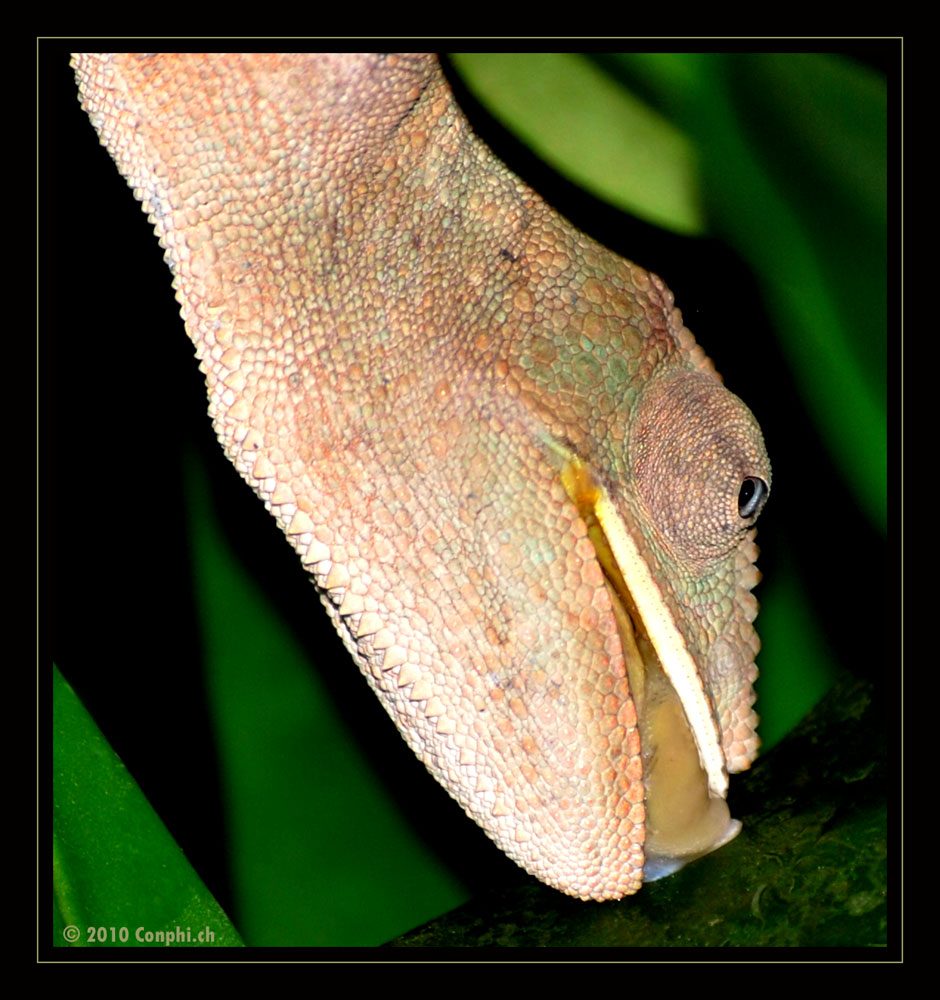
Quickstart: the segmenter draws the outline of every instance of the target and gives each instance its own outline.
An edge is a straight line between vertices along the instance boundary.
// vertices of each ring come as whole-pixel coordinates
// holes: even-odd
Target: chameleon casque
[[[156,229],[207,384],[210,414],[224,451],[277,520],[307,568],[344,643],[413,751],[507,855],[543,881],[580,899],[617,899],[730,840],[740,828],[725,804],[728,774],[748,767],[755,757],[756,557],[753,526],[770,490],[770,467],[757,423],[695,343],[661,280],[581,235],[506,169],[470,131],[432,55],[310,54],[79,54],[73,58],[83,107]]]

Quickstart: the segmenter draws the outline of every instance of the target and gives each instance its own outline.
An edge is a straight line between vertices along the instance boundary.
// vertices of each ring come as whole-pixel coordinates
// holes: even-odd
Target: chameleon
[[[728,842],[741,830],[726,804],[729,774],[748,768],[756,756],[755,524],[770,492],[771,467],[757,422],[695,342],[663,281],[577,231],[504,166],[471,131],[434,56],[425,54],[82,54],[72,57],[83,108],[155,228],[206,383],[211,420],[223,449],[295,548],[349,653],[408,743],[431,773],[508,856],[541,881],[581,900],[617,900]]]

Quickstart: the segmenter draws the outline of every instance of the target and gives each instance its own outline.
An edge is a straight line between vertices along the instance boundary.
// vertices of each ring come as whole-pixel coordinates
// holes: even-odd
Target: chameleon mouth
[[[584,520],[605,579],[617,625],[639,727],[646,813],[644,881],[653,881],[732,840],[742,828],[740,822],[731,818],[724,796],[728,780],[721,761],[718,775],[709,772],[709,765],[720,752],[716,726],[706,697],[707,720],[702,720],[702,707],[693,700],[688,710],[679,690],[704,693],[699,677],[677,685],[671,678],[688,667],[680,655],[671,662],[664,662],[678,643],[695,669],[674,621],[647,569],[644,573],[636,567],[635,545],[625,558],[617,559],[616,550],[624,551],[627,529],[604,490],[578,459],[568,461],[562,473],[563,484]],[[676,633],[671,644],[656,638],[655,628],[663,628],[663,617]]]

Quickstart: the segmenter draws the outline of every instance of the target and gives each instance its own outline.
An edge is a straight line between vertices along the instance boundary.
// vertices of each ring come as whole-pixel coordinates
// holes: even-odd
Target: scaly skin
[[[156,227],[208,388],[210,414],[227,456],[272,512],[307,567],[346,646],[418,757],[504,851],[536,876],[573,896],[605,900],[635,892],[644,878],[645,845],[655,824],[648,794],[675,738],[666,717],[679,719],[702,797],[722,807],[728,773],[749,766],[757,750],[751,685],[756,675],[753,524],[766,496],[771,474],[758,428],[745,406],[727,390],[683,324],[662,281],[580,235],[501,165],[470,132],[432,56],[258,55],[78,55],[74,61],[84,108]],[[735,835],[725,810],[714,835],[677,853],[694,857]]]

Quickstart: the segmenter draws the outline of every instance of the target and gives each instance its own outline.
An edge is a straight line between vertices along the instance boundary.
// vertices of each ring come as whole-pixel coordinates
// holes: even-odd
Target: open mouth
[[[663,597],[627,528],[607,494],[581,461],[569,456],[561,474],[564,486],[585,522],[605,579],[617,625],[640,732],[646,816],[644,881],[666,876],[682,865],[725,844],[740,832],[741,824],[731,818],[724,796],[728,784],[713,714],[696,667]]]

